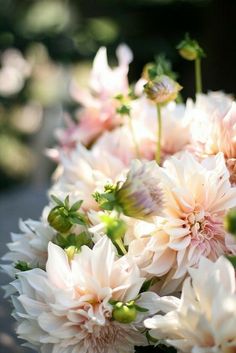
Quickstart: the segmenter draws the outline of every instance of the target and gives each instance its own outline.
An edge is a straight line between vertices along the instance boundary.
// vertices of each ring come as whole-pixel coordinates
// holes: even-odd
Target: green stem
[[[161,161],[161,145],[162,127],[162,120],[161,111],[161,107],[158,103],[157,106],[157,138],[156,153],[155,158],[158,165],[160,165]]]
[[[129,127],[132,137],[135,148],[136,155],[139,160],[141,157],[139,148],[136,138],[135,133],[133,127],[132,121],[130,115],[128,117],[129,123]]]
[[[124,256],[127,252],[121,239],[117,239],[115,242],[116,244],[119,248],[123,254]]]
[[[202,85],[201,68],[201,60],[200,58],[196,58],[195,61],[195,80],[196,90],[196,94],[202,92]]]

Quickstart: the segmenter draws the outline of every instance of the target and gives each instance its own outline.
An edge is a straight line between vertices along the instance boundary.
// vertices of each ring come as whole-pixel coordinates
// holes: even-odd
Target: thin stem
[[[115,242],[117,246],[118,246],[124,256],[127,252],[121,239],[117,239]]]
[[[129,127],[132,137],[135,148],[135,150],[137,158],[139,158],[140,160],[141,157],[139,148],[135,134],[133,127],[132,120],[130,115],[128,115]]]
[[[160,165],[161,161],[161,145],[162,127],[162,122],[161,111],[161,107],[158,103],[157,106],[157,138],[156,153],[155,158],[158,165]]]
[[[202,85],[201,68],[201,60],[200,58],[196,58],[195,61],[195,81],[196,89],[196,93],[201,93],[202,91]]]

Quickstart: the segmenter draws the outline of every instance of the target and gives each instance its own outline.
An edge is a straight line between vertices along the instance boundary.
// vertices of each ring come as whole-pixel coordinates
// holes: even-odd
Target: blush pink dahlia
[[[121,160],[112,155],[108,151],[96,149],[88,150],[81,145],[78,145],[76,149],[72,151],[69,155],[67,153],[61,152],[60,156],[62,172],[58,180],[51,189],[50,194],[55,194],[60,199],[64,199],[68,195],[70,196],[71,204],[79,200],[83,200],[82,207],[85,210],[97,208],[98,206],[92,195],[95,191],[103,191],[103,186],[109,183],[113,184],[122,177],[125,167]]]
[[[127,324],[122,324],[112,319],[112,305],[108,302],[112,299],[126,303],[136,298],[144,281],[137,267],[130,259],[125,257],[117,258],[116,252],[110,240],[105,236],[97,242],[93,249],[84,246],[79,253],[69,260],[65,252],[56,245],[49,243],[46,272],[38,269],[20,273],[17,280],[13,283],[20,295],[14,298],[15,311],[14,315],[19,322],[17,332],[19,337],[28,341],[30,346],[39,349],[43,353],[107,353],[134,352],[134,346],[147,344],[146,337],[141,333],[143,318],[156,312],[155,303],[157,296],[153,293],[146,292],[136,299],[137,304],[148,309],[148,313],[138,313],[134,322]]]
[[[158,299],[159,309],[167,315],[157,315],[150,319],[145,320],[145,326],[151,329],[150,334],[154,337],[178,349],[178,352],[190,353],[232,353],[236,352],[236,291],[235,272],[233,267],[228,260],[221,256],[215,264],[205,258],[201,258],[199,268],[189,270],[191,278],[187,278],[184,283],[181,299],[174,297],[163,297]]]
[[[117,103],[115,97],[119,94],[128,95],[129,86],[127,74],[129,69],[129,65],[133,57],[131,50],[124,44],[118,47],[116,52],[118,60],[118,66],[112,69],[108,64],[107,53],[105,47],[100,48],[95,57],[90,77],[89,91],[84,91],[73,81],[71,92],[73,97],[82,107],[77,113],[78,122],[76,124],[69,121],[68,127],[64,130],[61,129],[57,131],[57,136],[62,147],[67,149],[71,146],[72,147],[78,142],[88,145],[104,131],[113,129],[121,123],[121,119],[120,115],[116,113]]]
[[[236,249],[235,240],[225,231],[223,222],[226,212],[236,205],[236,188],[231,186],[229,179],[229,173],[226,167],[223,153],[206,159],[200,163],[191,154],[185,153],[178,159],[173,157],[166,161],[163,167],[159,167],[156,177],[160,182],[160,186],[162,190],[164,203],[161,217],[154,217],[151,222],[137,221],[133,226],[133,235],[135,239],[129,244],[129,255],[133,258],[145,274],[154,275],[159,277],[166,276],[164,286],[170,281],[177,281],[185,276],[188,266],[194,267],[198,265],[201,255],[215,261],[221,255],[235,253]]]
[[[193,119],[191,133],[192,131],[192,143],[191,147],[198,156],[202,157],[210,155],[214,155],[219,152],[223,152],[230,174],[231,182],[235,184],[236,182],[236,103],[231,101],[229,98],[226,97],[218,102],[215,98],[215,105],[208,103],[212,109],[208,108],[209,112],[204,114],[201,113],[201,106],[203,110],[204,104],[198,104],[196,102],[196,106],[193,110]],[[208,99],[205,97],[206,103]],[[209,102],[211,97],[209,96]],[[204,100],[202,96],[203,102],[204,103]]]

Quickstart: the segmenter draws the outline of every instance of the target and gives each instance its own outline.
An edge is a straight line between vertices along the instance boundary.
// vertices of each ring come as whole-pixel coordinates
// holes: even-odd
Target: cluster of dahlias
[[[15,317],[18,322],[17,333],[29,346],[43,353],[132,353],[140,346],[152,346],[153,352],[159,352],[160,346],[168,352],[205,353],[236,353],[236,288],[235,271],[236,239],[234,235],[236,228],[236,113],[236,104],[231,97],[219,92],[201,93],[200,63],[203,52],[196,42],[187,37],[178,47],[182,56],[195,61],[197,94],[195,102],[189,98],[185,104],[178,102],[180,88],[163,57],[158,63],[147,65],[140,80],[130,89],[127,76],[132,54],[128,46],[122,45],[117,49],[118,67],[109,68],[105,47],[99,50],[93,64],[89,91],[84,91],[72,83],[72,93],[81,106],[78,112],[78,121],[68,121],[68,126],[57,131],[59,146],[49,152],[58,163],[54,178],[54,184],[49,192],[50,201],[43,211],[40,221],[20,221],[21,234],[13,234],[8,252],[3,259],[11,262],[2,266],[12,278],[10,285],[6,286],[6,295],[11,295]]]

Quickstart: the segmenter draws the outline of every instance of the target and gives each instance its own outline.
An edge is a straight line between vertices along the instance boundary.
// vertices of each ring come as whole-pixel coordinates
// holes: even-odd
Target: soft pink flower
[[[162,217],[154,217],[152,222],[137,221],[133,226],[133,235],[136,239],[129,243],[129,255],[135,259],[144,273],[160,277],[167,275],[164,286],[172,279],[177,280],[184,277],[189,266],[194,267],[198,265],[200,257],[203,256],[215,261],[220,255],[225,254],[236,253],[236,244],[232,237],[226,233],[223,224],[224,215],[230,208],[236,206],[236,188],[230,185],[228,171],[225,165],[223,154],[219,154],[200,163],[189,154],[185,153],[178,159],[173,157],[166,161],[156,176],[163,193],[164,204]]]
[[[190,149],[201,158],[210,155],[214,155],[219,152],[223,152],[231,177],[231,182],[236,183],[236,103],[226,96],[215,93],[212,93],[207,96],[199,96],[193,109],[189,114],[193,117],[191,130],[192,138]]]
[[[132,53],[128,47],[123,44],[118,47],[117,49],[118,67],[112,68],[108,65],[106,47],[103,47],[99,49],[94,60],[90,80],[90,91],[85,91],[79,88],[75,81],[72,84],[71,91],[73,98],[83,107],[77,111],[77,122],[73,124],[70,123],[65,130],[59,129],[57,133],[61,145],[70,147],[79,142],[88,145],[104,131],[113,129],[113,128],[121,123],[121,119],[120,115],[116,113],[117,103],[115,96],[119,94],[127,95],[129,87],[127,75],[128,73],[129,65],[133,58]]]
[[[148,309],[148,313],[139,313],[132,324],[122,324],[112,320],[112,306],[109,302],[110,299],[121,301],[125,303],[136,298],[144,281],[140,274],[138,267],[127,257],[117,258],[116,251],[108,237],[104,237],[91,249],[85,246],[80,251],[70,262],[65,252],[59,247],[49,242],[46,272],[36,269],[19,274],[19,278],[13,283],[20,295],[14,298],[15,311],[14,315],[19,322],[17,330],[18,336],[29,342],[32,347],[37,348],[42,352],[69,353],[117,353],[121,351],[125,353],[134,353],[134,345],[147,345],[147,340],[141,331],[143,327],[142,322],[144,318],[156,312],[155,302],[157,297],[154,293],[146,292],[137,299],[137,304]]]
[[[122,176],[126,169],[126,168],[122,161],[114,156],[107,150],[98,150],[96,149],[88,150],[80,144],[69,154],[61,150],[60,158],[62,172],[57,181],[50,190],[50,194],[55,194],[60,199],[64,200],[67,195],[69,195],[71,203],[73,203],[79,200],[83,200],[82,209],[86,210],[93,209],[97,209],[98,205],[92,196],[95,191],[104,191],[104,185],[109,183],[112,184],[119,180],[122,180]]]
[[[235,272],[233,267],[227,259],[222,257],[213,263],[202,257],[198,269],[189,269],[191,278],[185,280],[182,294],[180,299],[175,297],[163,297],[158,299],[159,309],[167,315],[157,315],[150,319],[145,320],[145,326],[151,329],[150,335],[178,349],[178,352],[193,353],[232,353],[236,351],[236,293]]]

